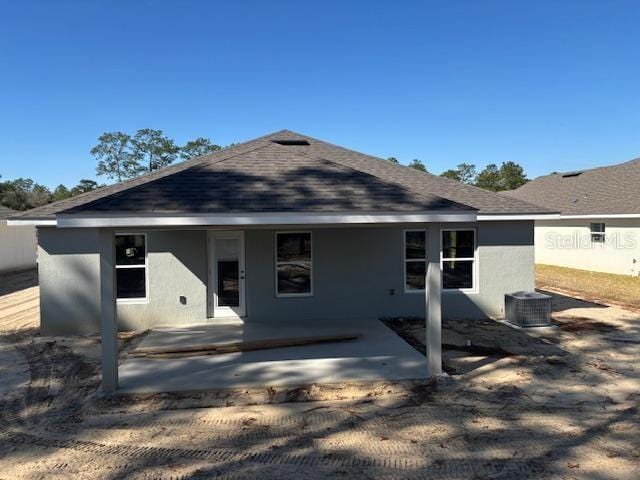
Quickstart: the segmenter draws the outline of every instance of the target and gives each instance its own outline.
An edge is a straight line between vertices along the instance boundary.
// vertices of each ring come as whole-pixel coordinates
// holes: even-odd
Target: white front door
[[[244,232],[219,232],[211,231],[209,237],[210,280],[212,284],[210,289],[212,313],[214,318],[227,317],[245,317],[245,272],[244,249]]]

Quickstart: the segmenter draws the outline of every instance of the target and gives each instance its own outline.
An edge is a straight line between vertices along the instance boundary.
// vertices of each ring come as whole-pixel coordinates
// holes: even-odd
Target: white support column
[[[431,223],[426,226],[427,269],[425,286],[426,304],[426,352],[428,368],[428,376],[438,375],[442,373],[442,362],[441,355],[442,346],[441,323],[442,316],[441,309],[441,296],[442,282],[440,260],[440,224],[436,223]]]
[[[115,270],[115,255],[114,232],[108,229],[99,229],[100,282],[100,295],[101,313],[100,324],[102,356],[102,387],[105,392],[114,392],[118,387],[118,356],[117,333],[116,289]]]

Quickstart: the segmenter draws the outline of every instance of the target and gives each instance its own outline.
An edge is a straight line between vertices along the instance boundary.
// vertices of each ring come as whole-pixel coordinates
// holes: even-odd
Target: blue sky
[[[419,157],[436,174],[463,161],[483,165],[511,160],[521,163],[531,178],[555,170],[572,170],[628,160],[640,154],[640,1],[458,1],[454,2],[398,1],[124,1],[0,1],[0,173],[5,180],[26,176],[52,187],[94,177],[95,161],[88,153],[101,132],[119,130],[133,133],[137,128],[159,128],[180,143],[197,136],[207,136],[221,144],[246,140],[285,127],[382,157],[396,156],[404,163]]]

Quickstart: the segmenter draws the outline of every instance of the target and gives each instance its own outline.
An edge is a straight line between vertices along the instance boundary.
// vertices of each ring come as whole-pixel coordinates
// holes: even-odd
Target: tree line
[[[529,181],[522,166],[512,161],[504,162],[500,167],[494,164],[489,164],[482,170],[478,172],[474,164],[464,163],[459,164],[456,168],[447,170],[440,174],[440,176],[485,189],[496,192],[515,189],[523,185]],[[427,173],[426,167],[422,161],[414,159],[407,165],[410,167]],[[399,163],[395,157],[389,157],[387,160],[393,163]]]
[[[97,144],[89,151],[97,162],[96,175],[118,182],[129,179],[164,168],[177,160],[186,160],[220,150],[221,146],[204,137],[199,137],[180,146],[160,130],[146,128],[138,130],[134,135],[118,131],[103,133],[98,139]],[[88,192],[104,186],[93,180],[81,179],[77,185],[70,187],[60,184],[52,191],[44,185],[39,184],[28,178],[20,178],[15,180],[0,182],[0,204],[16,210],[26,210]],[[514,162],[505,162],[499,167],[494,164],[488,165],[478,173],[474,164],[462,163],[455,168],[445,171],[441,176],[489,190],[498,191],[515,189],[528,181],[522,167]],[[413,159],[407,166],[427,173],[426,165],[420,159]],[[388,157],[388,161],[399,164],[398,158]]]
[[[478,173],[474,164],[461,163],[454,169],[447,170],[441,174],[441,176],[496,192],[516,189],[529,181],[522,166],[512,161],[502,162],[500,168],[495,164],[490,164]]]
[[[187,160],[194,157],[208,154],[221,149],[220,145],[214,144],[209,138],[201,137],[189,141],[183,146],[179,146],[160,130],[144,128],[139,130],[133,135],[121,132],[110,132],[102,134],[98,139],[98,143],[91,149],[90,153],[97,161],[96,173],[100,176],[105,176],[118,182],[161,169],[173,163],[176,159]]]

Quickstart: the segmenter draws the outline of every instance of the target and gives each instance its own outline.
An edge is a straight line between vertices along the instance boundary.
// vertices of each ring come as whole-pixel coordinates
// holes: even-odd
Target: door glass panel
[[[218,306],[224,306],[235,307],[239,306],[239,289],[238,260],[218,260]]]
[[[217,286],[218,306],[234,307],[238,307],[240,299],[239,274],[239,241],[236,239],[216,239],[215,249],[216,253],[217,271]]]
[[[218,260],[238,260],[239,256],[239,243],[238,239],[216,239],[216,254]]]

